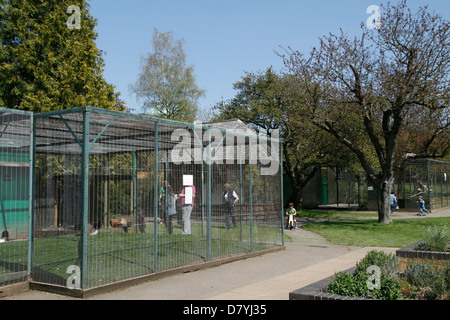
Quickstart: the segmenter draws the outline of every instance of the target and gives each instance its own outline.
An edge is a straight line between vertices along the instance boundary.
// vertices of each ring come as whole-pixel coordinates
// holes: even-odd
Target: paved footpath
[[[387,253],[395,253],[396,248],[377,248],[334,245],[318,235],[302,229],[284,230],[294,240],[286,243],[286,250],[225,264],[217,267],[176,275],[88,298],[85,300],[234,300],[288,300],[290,292],[352,267],[371,250],[381,250]],[[68,300],[73,298],[37,291],[31,291],[6,298],[10,300]],[[399,212],[394,214],[394,219],[409,218],[418,218],[413,212]],[[450,216],[450,209],[432,213],[429,217],[439,217]]]

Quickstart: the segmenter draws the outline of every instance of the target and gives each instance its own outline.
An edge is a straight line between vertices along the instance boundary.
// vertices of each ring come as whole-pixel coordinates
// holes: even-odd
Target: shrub
[[[400,280],[397,275],[382,275],[381,278],[381,285],[379,290],[372,290],[373,297],[376,299],[389,300],[398,300],[400,297],[400,291],[401,287]]]
[[[449,280],[450,274],[450,263],[443,266],[435,265],[428,262],[413,262],[407,265],[405,272],[405,278],[412,292],[415,292],[415,298],[431,300],[450,298],[450,284]]]
[[[428,263],[420,262],[412,262],[406,266],[405,275],[407,281],[410,284],[417,287],[421,287],[430,286],[437,276],[434,274],[432,266]]]
[[[443,252],[447,251],[447,248],[450,242],[450,238],[447,232],[446,224],[439,228],[435,225],[432,227],[428,227],[426,232],[425,232],[423,237],[424,241],[416,246],[415,250],[432,251],[438,251]]]
[[[369,298],[388,300],[397,300],[400,296],[400,279],[397,277],[396,270],[398,264],[398,260],[395,255],[377,251],[370,251],[361,261],[357,263],[356,272],[354,276],[347,272],[340,272],[336,274],[334,279],[327,285],[327,291],[336,294],[348,296],[357,296]],[[372,275],[367,273],[368,266],[369,267],[374,265],[378,266],[380,269],[380,287],[378,288],[369,289],[368,282],[370,276]]]
[[[407,265],[403,278],[399,276],[396,270],[398,260],[396,256],[382,252],[375,251],[370,251],[362,260],[357,263],[355,276],[344,270],[335,274],[335,278],[329,283],[326,289],[329,292],[345,296],[354,296],[386,300],[396,300],[401,298],[414,299],[427,299],[431,300],[444,299],[450,299],[450,263],[447,263],[443,266],[435,265],[428,262],[414,262]],[[369,281],[373,280],[372,274],[367,273],[368,267],[375,265],[380,268],[380,288],[369,289]]]
[[[397,274],[397,269],[399,261],[398,257],[393,254],[387,254],[382,251],[371,250],[373,251],[368,252],[364,258],[356,264],[356,270],[359,274],[359,272],[365,272],[370,266],[375,265],[379,267],[382,275],[389,275],[393,276]]]
[[[345,296],[358,297],[362,297],[386,300],[397,300],[400,296],[400,281],[398,277],[390,275],[381,275],[380,284],[380,288],[369,289],[367,282],[370,276],[370,275],[364,272],[360,272],[353,275],[347,272],[340,272],[335,275],[335,277],[328,285],[326,289],[329,292]]]
[[[354,297],[359,296],[366,296],[367,286],[366,282],[369,276],[363,278],[363,274],[356,274],[355,276],[345,271],[343,271],[336,274],[334,279],[329,283],[327,287],[327,291],[333,293],[345,296],[350,296]]]

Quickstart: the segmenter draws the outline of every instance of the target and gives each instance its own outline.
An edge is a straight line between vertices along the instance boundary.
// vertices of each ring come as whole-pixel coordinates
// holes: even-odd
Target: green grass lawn
[[[296,216],[302,218],[326,219],[352,219],[357,218],[368,217],[373,218],[378,217],[377,213],[355,212],[333,211],[311,210],[298,210]]]
[[[335,244],[358,246],[391,247],[403,247],[409,245],[418,241],[423,240],[423,235],[429,227],[434,225],[439,226],[446,224],[450,225],[450,216],[443,218],[394,219],[391,224],[382,224],[378,223],[377,219],[359,220],[349,220],[329,221],[317,223],[311,223],[301,227],[306,230],[314,232],[324,237]]]

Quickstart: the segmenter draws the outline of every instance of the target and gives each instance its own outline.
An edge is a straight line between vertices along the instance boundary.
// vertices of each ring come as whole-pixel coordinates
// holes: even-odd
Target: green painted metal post
[[[280,166],[281,192],[281,198],[280,196],[281,202],[281,228],[282,246],[286,245],[285,244],[284,229],[284,197],[283,178],[284,174],[283,167],[283,156],[281,151],[279,156],[280,162]]]
[[[430,210],[435,208],[434,207],[434,206],[432,207],[431,195],[430,188],[431,183],[430,178],[430,161],[428,160],[426,160],[426,165],[427,183],[427,187],[428,205]]]
[[[159,120],[156,120],[155,123],[155,163],[154,161],[155,166],[154,175],[154,272],[157,272],[159,270],[158,265],[159,265],[158,256],[158,227],[159,205]]]
[[[241,204],[244,204],[246,199],[245,200],[244,193],[243,184],[244,182],[242,166],[242,150],[239,146],[239,148],[236,148],[236,150],[239,150],[239,157],[237,161],[239,165],[239,194],[240,200],[239,200]],[[239,205],[239,217],[241,230],[240,231],[240,238],[239,238],[242,242],[243,238],[243,231],[242,210],[242,205]],[[245,165],[245,161],[244,159],[244,163]]]
[[[90,133],[90,112],[86,109],[83,113],[83,134],[81,158],[81,181],[82,205],[81,244],[81,289],[86,289],[88,281],[87,277],[88,273],[88,234],[89,200],[89,169],[90,165],[89,161],[90,143],[89,139]]]
[[[165,177],[164,181],[168,181],[167,182],[163,184],[165,189],[164,193],[165,195],[164,200],[165,198],[164,209],[165,214],[166,212],[165,221],[166,225],[169,232],[172,231],[172,226],[171,221],[169,221],[168,209],[169,199],[168,194],[169,196],[169,153],[167,149],[166,152],[166,156],[164,172],[165,170]]]
[[[212,196],[212,166],[210,162],[208,165],[208,198],[207,219],[207,259],[208,261],[212,260],[212,243],[211,224],[211,220],[212,208],[211,204]]]
[[[206,257],[208,261],[212,260],[212,239],[211,226],[212,204],[212,155],[211,148],[209,145],[208,150],[206,155],[209,160],[207,164],[208,166],[208,183],[207,196],[208,200],[207,213],[207,250]],[[207,138],[210,139],[210,137]]]
[[[441,207],[444,207],[443,189],[443,182],[441,179],[440,182],[441,180],[440,185],[440,190],[441,188],[440,192],[441,198],[440,196],[441,200]],[[441,178],[442,180],[443,174],[443,169],[442,171],[443,165],[443,163],[440,163],[439,168],[440,172],[439,175]]]
[[[201,176],[202,184],[201,188],[202,196],[201,195],[202,201],[201,205],[202,219],[202,237],[206,236],[205,235],[205,206],[205,191],[204,184],[205,186],[204,175],[204,149],[203,145],[202,140],[198,135],[196,131],[196,127],[194,125],[193,132],[195,137],[201,148]],[[194,164],[196,159],[194,157]],[[194,142],[194,146],[195,148],[195,144]]]
[[[35,141],[34,139],[36,131],[36,126],[33,114],[30,117],[30,125],[31,129],[30,134],[29,165],[29,200],[28,233],[28,268],[27,272],[28,280],[32,280],[32,272],[34,257],[34,200],[34,196],[35,188],[34,190],[35,172]]]
[[[245,203],[244,201],[245,199],[243,195],[243,178],[242,159],[242,155],[241,148],[239,148],[239,176],[240,188],[240,192],[239,196],[241,197],[240,203]],[[243,238],[243,220],[242,209],[242,205],[239,205],[240,223],[240,239],[242,242]]]
[[[132,185],[133,197],[132,199],[133,203],[132,207],[133,221],[134,230],[136,233],[138,229],[137,225],[138,223],[137,204],[137,189],[136,160],[136,154],[133,150],[131,153],[132,159]]]
[[[249,188],[250,208],[250,236],[251,252],[253,252],[253,206],[252,187],[252,148],[251,137],[249,140]]]
[[[106,169],[105,171],[106,175],[105,200],[104,207],[105,205],[104,212],[104,220],[105,218],[104,224],[108,230],[111,226],[109,222],[110,220],[110,201],[109,197],[110,183],[110,173],[109,158],[109,154],[106,158],[105,163]]]
[[[205,235],[205,207],[206,205],[205,200],[206,202],[205,195],[205,183],[204,170],[203,151],[203,146],[202,149],[202,154],[201,173],[201,177],[202,183],[201,187],[202,197],[201,209],[202,215],[202,237],[206,236]]]

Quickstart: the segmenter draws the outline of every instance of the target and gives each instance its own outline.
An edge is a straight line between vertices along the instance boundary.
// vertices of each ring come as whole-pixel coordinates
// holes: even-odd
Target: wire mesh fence
[[[428,159],[421,159],[407,162],[402,171],[403,179],[400,178],[399,193],[404,195],[405,203],[405,208],[418,208],[417,200],[421,195],[426,203],[426,208],[436,209],[450,206],[450,186],[448,174],[450,173],[450,163]]]
[[[450,183],[449,179],[450,167],[450,162],[439,161],[431,159],[414,159],[406,162],[394,171],[394,189],[400,209],[414,210],[418,208],[419,195],[425,200],[427,208],[436,209],[450,207]],[[372,210],[378,210],[378,191],[363,172],[355,176],[345,171],[345,168],[325,167],[316,172],[315,176],[303,190],[304,206],[310,208],[325,207],[332,207],[338,205],[348,205],[348,208],[357,207]],[[286,192],[285,201],[292,193],[292,188]]]
[[[262,134],[256,134],[238,121],[201,125],[190,124],[92,108],[73,109],[36,115],[26,112],[0,108],[0,202],[2,233],[0,240],[0,286],[26,280],[71,288],[89,289],[170,269],[281,246],[283,242],[283,186],[281,176],[282,160],[279,156],[279,140]],[[396,172],[395,187],[402,208],[417,208],[417,197],[422,194],[429,208],[434,209],[450,206],[450,190],[448,178],[450,163],[431,160],[416,160],[405,164],[401,171]],[[324,191],[322,178],[318,183],[322,197],[326,193],[329,200],[329,189]],[[361,203],[359,186],[368,189],[362,180],[358,185],[358,202]],[[339,192],[344,189],[336,174]],[[349,184],[348,190],[355,189]]]
[[[32,113],[0,108],[0,209],[1,213],[0,222],[1,228],[0,251],[0,286],[23,281],[27,278],[28,270],[28,251],[30,199],[30,147],[32,143]]]
[[[277,147],[278,139],[236,130],[226,130],[91,108],[82,108],[36,115],[35,120],[35,183],[35,196],[32,277],[33,281],[49,284],[87,289],[174,268],[275,247],[283,245],[282,212],[281,163]]]

